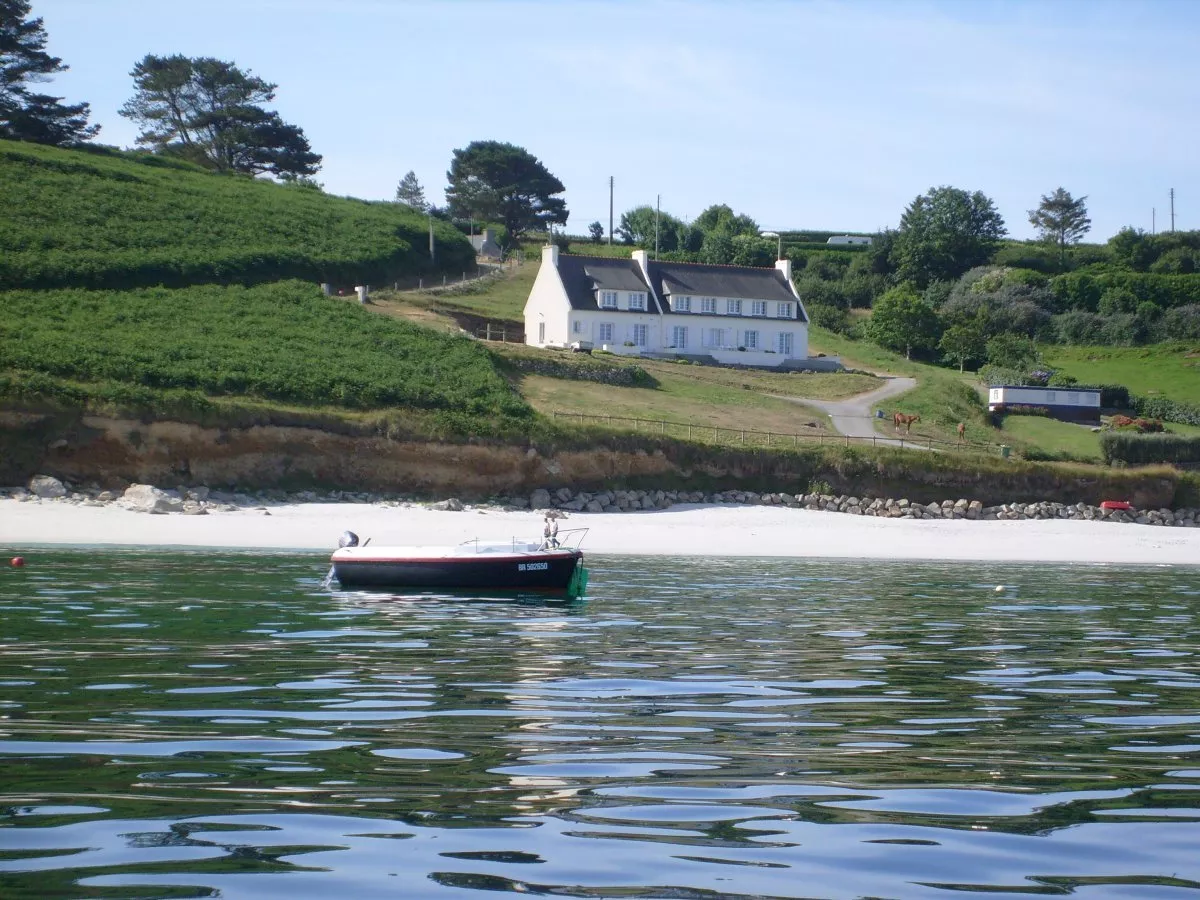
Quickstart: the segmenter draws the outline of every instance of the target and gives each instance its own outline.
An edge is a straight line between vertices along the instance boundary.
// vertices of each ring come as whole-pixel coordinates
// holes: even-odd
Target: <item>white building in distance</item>
[[[524,309],[526,344],[541,347],[579,347],[603,349],[617,354],[688,358],[731,365],[801,368],[808,366],[808,316],[791,279],[791,260],[780,260],[771,268],[651,261],[646,251],[634,250],[629,259],[564,255],[555,246],[544,247],[542,264]],[[837,361],[822,360],[821,369]]]

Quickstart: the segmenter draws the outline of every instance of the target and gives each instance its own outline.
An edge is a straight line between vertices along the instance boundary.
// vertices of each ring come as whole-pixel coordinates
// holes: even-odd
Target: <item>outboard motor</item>
[[[339,549],[350,547],[355,547],[359,545],[359,537],[353,532],[348,530],[343,532],[339,538],[338,543]]]

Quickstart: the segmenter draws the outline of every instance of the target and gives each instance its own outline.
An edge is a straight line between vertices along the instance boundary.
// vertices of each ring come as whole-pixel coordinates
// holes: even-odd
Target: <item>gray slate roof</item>
[[[640,268],[632,259],[575,256],[560,254],[558,270],[572,308],[579,310],[599,310],[597,290],[642,291],[648,294],[647,313],[670,312],[669,306],[661,309],[658,300],[673,294],[754,300],[795,302],[796,298],[781,272],[775,269],[733,266],[651,261],[649,265],[650,285],[643,280]],[[805,321],[797,302],[795,320]],[[747,307],[742,318],[762,318],[750,316]]]
[[[764,268],[651,261],[649,265],[650,280],[660,295],[674,294],[755,300],[795,302],[795,298],[780,270]]]
[[[574,256],[564,254],[559,256],[558,271],[564,285],[571,308],[579,310],[598,310],[597,289],[647,292],[647,313],[660,313],[655,296],[641,276],[639,266],[631,259],[623,259]]]

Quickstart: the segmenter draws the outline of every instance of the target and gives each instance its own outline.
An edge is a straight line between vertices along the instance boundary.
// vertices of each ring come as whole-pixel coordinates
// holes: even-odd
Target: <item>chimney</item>
[[[648,251],[639,249],[632,252],[632,258],[639,266],[644,279],[649,283],[650,279],[648,269],[649,255]]]
[[[542,263],[550,265],[557,269],[559,256],[559,248],[553,244],[549,244],[543,247],[542,256]]]
[[[784,258],[776,261],[775,268],[783,274],[790,287],[792,286],[792,260]]]

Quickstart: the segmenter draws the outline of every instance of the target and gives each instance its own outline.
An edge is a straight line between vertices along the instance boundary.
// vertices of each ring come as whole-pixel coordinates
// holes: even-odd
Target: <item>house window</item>
[[[701,312],[703,313],[716,314],[716,298],[707,297],[701,299]]]
[[[632,292],[629,296],[629,310],[645,311],[646,307],[646,294],[638,292]]]
[[[742,300],[728,299],[727,302],[727,315],[742,315]]]
[[[672,345],[679,350],[687,349],[687,335],[688,329],[684,326],[674,326],[672,330]]]
[[[601,294],[601,308],[608,309],[617,309],[617,292],[613,291],[603,291]]]
[[[1056,403],[1056,392],[1052,391],[1048,391],[1046,394],[1046,403]]]
[[[707,329],[707,346],[713,348],[722,348],[724,345],[724,329],[717,328]]]
[[[691,296],[680,296],[673,299],[672,304],[673,311],[678,312],[691,312]]]
[[[575,334],[582,334],[584,331],[583,322],[579,320],[575,320],[573,324],[573,330]]]
[[[545,322],[539,322],[539,331],[538,344],[544,344],[545,342],[546,326]]]
[[[782,302],[777,304],[777,317],[790,319],[793,318],[793,309],[791,303]]]
[[[744,335],[744,345],[748,351],[758,349],[759,345],[759,332],[754,330],[747,330]]]
[[[777,351],[781,354],[790,357],[793,353],[793,333],[787,332],[777,334]]]
[[[599,340],[602,344],[606,343],[611,344],[613,341],[613,333],[614,327],[612,323],[600,323],[598,327],[598,336]]]
[[[632,326],[632,340],[634,345],[638,347],[643,347],[647,346],[648,340],[648,326],[643,324]]]
[[[767,305],[766,301],[753,301],[752,306],[752,315],[757,316],[766,316],[767,312]]]

